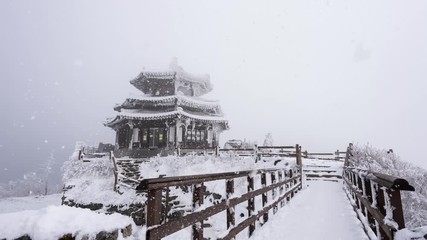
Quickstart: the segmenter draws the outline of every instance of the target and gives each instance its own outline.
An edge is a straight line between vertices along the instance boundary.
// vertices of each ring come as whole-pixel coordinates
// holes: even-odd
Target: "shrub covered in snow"
[[[353,156],[350,162],[350,166],[361,168],[394,176],[406,179],[415,188],[415,192],[402,191],[402,197],[406,226],[410,228],[427,225],[427,170],[407,162],[401,160],[399,156],[390,151],[377,149],[368,145],[364,146],[359,146],[355,145],[352,151]]]

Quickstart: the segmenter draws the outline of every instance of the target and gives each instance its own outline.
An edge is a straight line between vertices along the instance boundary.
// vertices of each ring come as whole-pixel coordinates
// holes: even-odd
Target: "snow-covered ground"
[[[275,215],[270,214],[270,220],[262,227],[258,224],[252,239],[353,239],[361,240],[368,239],[343,189],[342,180],[337,176],[341,175],[343,162],[304,159],[303,164],[305,173],[317,175],[312,181],[304,181],[308,186],[301,191],[283,208]],[[125,239],[145,239],[145,228],[137,228],[133,223],[131,218],[119,214],[107,215],[84,209],[60,206],[62,194],[56,194],[47,196],[0,199],[0,238],[13,239],[27,234],[34,239],[58,239],[62,234],[69,233],[73,234],[80,240],[86,233],[91,237],[101,231],[111,231],[122,228],[132,224],[133,230],[133,235]],[[172,156],[164,158],[153,158],[152,161],[141,164],[140,171],[144,177],[156,177],[160,175],[172,176],[231,171],[238,169],[252,169],[274,167],[290,167],[295,163],[295,159],[285,159],[276,165],[274,159],[264,159],[256,163],[250,158],[240,158],[233,156],[218,158],[198,156],[189,156],[182,158]],[[101,189],[113,196],[117,195],[111,188],[111,162],[99,160],[90,163],[70,162],[70,168],[74,171],[69,171],[64,178],[75,181],[72,184],[83,183],[79,188],[75,188],[75,193],[68,191],[74,197],[82,195],[96,199],[106,197],[102,195],[94,198],[90,192]],[[187,228],[164,239],[190,239],[191,229]],[[206,235],[215,236],[223,233],[214,227],[205,231]],[[222,225],[224,216],[220,218],[211,218],[210,223]],[[206,184],[209,191],[216,192],[223,191],[217,189],[215,184]],[[248,239],[247,229],[238,235],[236,239]],[[401,231],[402,239],[411,234]],[[315,180],[326,176],[329,181]],[[100,186],[93,178],[104,181]],[[108,199],[109,204],[117,200]],[[124,194],[119,196],[128,198]],[[119,232],[119,239],[123,238]],[[134,202],[133,198],[127,201]],[[185,201],[185,197],[179,200]]]
[[[361,240],[368,239],[359,220],[358,220],[354,211],[342,188],[342,183],[318,181],[309,182],[309,186],[298,194],[288,205],[283,208],[275,215],[262,227],[256,230],[252,239],[256,240],[273,239],[300,240],[306,239],[309,240],[327,240],[332,239],[337,240],[341,239],[350,240]]]
[[[35,240],[41,239],[46,240],[55,240],[60,238],[65,234],[72,234],[76,239],[80,239],[86,235],[91,239],[97,234],[102,231],[111,232],[117,229],[122,229],[131,224],[133,229],[137,229],[136,228],[131,218],[118,214],[104,215],[106,214],[99,214],[88,209],[83,209],[64,206],[50,206],[37,210],[26,210],[17,212],[0,214],[0,238],[13,239],[26,235]],[[139,231],[135,231],[134,239],[139,238]],[[119,239],[123,239],[121,233],[118,232]]]
[[[6,213],[10,213],[15,212],[27,210],[35,210],[43,208],[51,205],[56,206],[61,205],[61,200],[62,194],[51,194],[53,195],[39,196],[17,197],[8,198],[0,199],[0,214]]]

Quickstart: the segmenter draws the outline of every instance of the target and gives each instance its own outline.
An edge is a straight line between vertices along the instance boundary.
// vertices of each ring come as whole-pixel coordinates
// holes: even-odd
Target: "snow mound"
[[[110,232],[115,230],[124,228],[130,224],[135,229],[132,219],[119,214],[114,214],[108,215],[96,213],[87,209],[74,208],[65,206],[51,206],[38,210],[29,210],[12,213],[8,213],[0,215],[0,237],[8,239],[14,239],[22,236],[27,235],[33,239],[57,240],[65,234],[71,234],[80,240],[84,235],[88,234],[89,238],[93,237],[98,233],[102,231]]]
[[[68,188],[65,193],[66,198],[72,200],[76,203],[82,204],[101,203],[105,206],[111,205],[120,206],[143,202],[146,201],[136,194],[134,189],[128,189],[120,194],[114,191],[113,190],[114,185],[113,162],[108,158],[101,158],[99,159],[93,159],[88,162],[77,160],[70,160],[65,162],[63,166],[64,175],[63,176],[63,182]]]

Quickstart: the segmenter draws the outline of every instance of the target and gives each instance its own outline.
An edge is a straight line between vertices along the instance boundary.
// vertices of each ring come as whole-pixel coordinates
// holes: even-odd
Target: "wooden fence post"
[[[147,228],[161,224],[162,202],[162,191],[163,190],[159,189],[148,190],[147,203],[146,207],[150,210],[148,212],[146,209],[147,217]],[[147,231],[146,238],[148,240],[152,240],[157,239],[151,236],[150,235],[150,231]]]
[[[215,156],[218,157],[219,155],[219,148],[220,150],[219,146],[216,146],[215,151]]]
[[[352,157],[352,152],[351,154],[353,144],[351,143],[349,143],[349,147],[348,145],[345,158],[344,167],[348,167],[349,166],[349,162],[351,155]]]
[[[227,229],[229,229],[235,225],[235,208],[233,207],[228,207],[227,210]],[[234,179],[228,179],[230,180],[226,180],[226,198],[227,200],[231,198],[231,197],[234,193]]]
[[[401,229],[405,228],[405,224],[404,220],[403,209],[402,205],[401,198],[400,190],[387,189],[387,193],[389,196],[391,206],[393,210],[393,219],[398,225],[399,229]]]
[[[118,170],[117,165],[115,159],[115,155],[114,157],[113,151],[110,151],[110,160],[111,160],[113,164],[113,168],[114,180],[113,191],[117,192],[118,176]]]
[[[255,200],[254,198],[250,198],[248,201],[248,208],[247,206],[248,212],[248,218],[253,217],[251,216],[255,215]],[[248,185],[247,189],[249,193],[250,192],[254,190],[254,179],[252,176],[248,176],[247,179]],[[255,230],[255,221],[249,224],[249,237],[252,236],[252,235]]]
[[[296,143],[295,149],[296,147],[296,162],[297,166],[300,166],[301,168],[301,148],[298,143],[297,145]]]
[[[254,146],[255,163],[256,163],[261,160],[261,154],[259,154],[259,151],[258,146],[256,143]]]
[[[276,182],[276,172],[272,172],[271,175],[271,184],[275,184]],[[272,200],[274,201],[276,197],[277,193],[276,194],[277,189],[273,189],[272,192]],[[273,215],[274,213],[275,215],[278,210],[278,205],[275,205],[273,208]]]
[[[266,187],[267,185],[266,177],[266,173],[262,173],[261,176],[261,182],[262,188]],[[262,194],[262,206],[264,207],[266,206],[268,201],[267,196],[267,192],[266,192]],[[263,214],[263,219],[264,225],[268,220],[268,210],[267,212]]]
[[[204,201],[204,185],[202,184],[196,184],[195,186],[194,184],[193,195],[193,209],[202,205]],[[195,224],[192,226],[193,240],[203,240],[203,221],[202,221]]]
[[[279,170],[278,175],[278,180],[281,182],[282,181],[284,176],[283,171],[284,170]],[[282,184],[279,188],[279,196],[282,196],[284,189],[284,185],[286,185],[285,183],[283,186]],[[281,202],[280,200],[280,207],[283,207],[284,205],[285,200],[284,198]]]
[[[372,206],[373,200],[372,195],[373,197],[372,191],[372,187],[371,180],[365,178],[364,180],[365,190],[366,197]],[[375,224],[375,220],[371,213],[369,212],[367,208],[364,210],[366,211],[365,216],[367,217],[368,221],[369,224],[371,229],[375,232],[376,231],[374,228]]]

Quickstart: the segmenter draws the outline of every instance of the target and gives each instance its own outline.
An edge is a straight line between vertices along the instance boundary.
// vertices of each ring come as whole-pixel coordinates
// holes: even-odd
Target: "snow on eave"
[[[205,122],[224,123],[228,127],[228,121],[222,116],[204,116],[188,113],[183,110],[179,109],[178,110],[167,112],[158,113],[158,112],[154,113],[144,112],[132,112],[128,111],[119,113],[117,116],[108,122],[103,125],[111,127],[125,119],[138,120],[158,120],[176,118],[181,116],[185,118],[193,119],[199,121]]]
[[[169,79],[167,80],[175,79],[176,73],[175,71],[158,71],[154,72],[146,71],[142,71],[135,79],[131,80],[131,82],[135,82],[142,78],[143,79]]]
[[[176,100],[178,100],[178,104],[180,105],[197,108],[202,109],[209,109],[216,110],[221,113],[221,108],[218,101],[199,99],[201,98],[194,98],[181,95],[172,95],[170,96],[153,97],[151,96],[132,96],[126,99],[124,103],[120,105],[115,107],[114,109],[120,109],[127,103],[133,101],[140,101],[154,103],[172,103]]]

